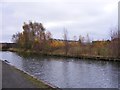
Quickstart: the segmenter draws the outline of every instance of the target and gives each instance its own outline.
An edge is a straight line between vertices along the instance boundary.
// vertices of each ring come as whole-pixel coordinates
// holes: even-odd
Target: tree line
[[[51,32],[47,31],[46,30],[42,23],[35,22],[31,22],[27,23],[24,22],[23,27],[22,25],[23,31],[21,32],[19,32],[15,34],[14,33],[12,37],[13,43],[14,41],[17,45],[17,48],[20,48],[26,50],[30,50],[38,52],[49,53],[55,53],[65,55],[73,55],[78,56],[82,55],[93,56],[107,56],[116,57],[120,57],[120,31],[116,29],[117,30],[112,30],[110,37],[111,37],[111,40],[101,41],[92,41],[91,43],[89,35],[87,33],[86,40],[86,44],[84,41],[85,39],[86,38],[80,35],[78,41],[76,41],[76,37],[74,37],[74,41],[70,42],[69,42],[68,38],[68,34],[67,29],[64,29],[64,33],[63,36],[64,40],[62,41],[58,41],[52,38],[52,36]]]

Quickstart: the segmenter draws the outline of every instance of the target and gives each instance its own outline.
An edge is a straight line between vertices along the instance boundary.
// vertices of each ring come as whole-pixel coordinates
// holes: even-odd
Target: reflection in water
[[[2,53],[2,59],[6,59],[13,65],[14,65],[19,68],[30,73],[38,78],[48,82],[59,87],[64,88],[118,88],[118,73],[120,73],[120,71],[118,71],[118,63],[116,62],[99,61],[89,60],[70,59],[69,59],[53,57],[38,56],[30,55],[27,57],[22,56],[15,53],[9,52],[0,52],[0,56]]]

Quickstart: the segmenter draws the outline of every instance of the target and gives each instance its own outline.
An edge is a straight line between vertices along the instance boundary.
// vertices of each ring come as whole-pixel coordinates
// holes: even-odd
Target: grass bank
[[[26,53],[27,55],[36,54],[34,55],[39,55],[52,56],[60,57],[71,58],[85,59],[91,60],[95,60],[108,61],[118,61],[119,63],[120,59],[120,58],[112,57],[110,57],[106,56],[108,57],[102,56],[97,56],[93,55],[95,56],[83,55],[72,55],[70,54],[66,55],[63,53],[54,52],[50,53],[51,52],[44,52],[46,53],[42,52],[38,52],[29,50],[20,49],[14,48],[10,48],[6,51],[16,52],[21,53]]]

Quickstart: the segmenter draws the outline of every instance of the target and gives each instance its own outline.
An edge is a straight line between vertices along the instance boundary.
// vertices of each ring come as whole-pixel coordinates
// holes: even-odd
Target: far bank
[[[38,52],[30,50],[27,50],[15,48],[10,48],[2,51],[7,51],[16,52],[22,54],[31,55],[35,54],[33,55],[38,55],[51,56],[59,57],[72,58],[84,59],[91,60],[95,60],[108,61],[115,61],[120,62],[120,58],[114,57],[110,57],[98,56],[94,56],[90,55],[92,56],[86,55],[69,55],[71,54],[65,55],[64,53],[60,53],[52,52],[54,53],[46,52]]]

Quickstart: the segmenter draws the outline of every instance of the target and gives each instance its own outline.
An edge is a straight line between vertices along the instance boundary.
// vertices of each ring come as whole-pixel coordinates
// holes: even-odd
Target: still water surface
[[[38,78],[48,82],[60,88],[118,88],[118,73],[120,73],[120,72],[118,69],[119,67],[118,62],[99,61],[91,60],[72,59],[61,58],[55,57],[50,57],[31,55],[27,56],[19,55],[17,53],[6,51],[2,52],[0,52],[0,59],[5,60],[5,59],[9,61],[10,63],[11,64],[22,70],[23,70]]]

